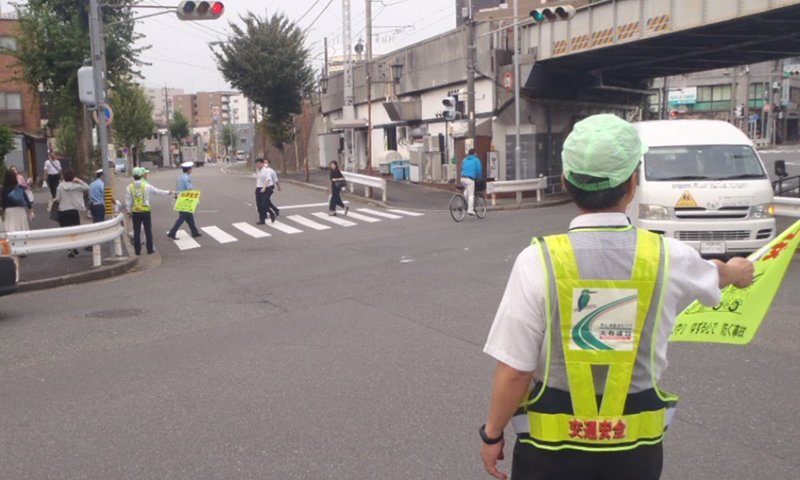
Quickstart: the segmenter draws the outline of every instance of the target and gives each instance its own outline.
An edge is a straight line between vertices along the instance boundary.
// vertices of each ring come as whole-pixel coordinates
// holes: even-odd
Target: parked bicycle
[[[463,192],[465,188],[463,185],[458,185],[456,188],[459,192],[453,195],[450,201],[450,213],[454,221],[459,222],[463,221],[466,217],[468,213],[468,202]],[[485,187],[479,191],[476,189],[474,201],[474,208],[477,218],[481,219],[485,218],[487,212],[487,208],[485,196]]]

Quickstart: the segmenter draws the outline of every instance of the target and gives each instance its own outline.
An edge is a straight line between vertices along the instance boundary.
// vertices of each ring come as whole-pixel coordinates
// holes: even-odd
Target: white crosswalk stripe
[[[299,215],[291,215],[287,217],[287,218],[302,225],[315,230],[327,230],[331,228],[331,227],[316,222],[305,218]]]
[[[316,217],[342,227],[350,227],[355,226],[358,224],[353,222],[340,218],[336,216],[331,216],[326,213],[317,212],[312,214]]]
[[[390,209],[386,211],[390,212],[395,213],[407,216],[415,217],[424,216],[424,214],[422,213],[414,212],[405,210],[395,209]]]
[[[255,238],[264,238],[272,235],[259,229],[252,225],[247,223],[242,222],[240,223],[236,223],[232,225],[234,227],[248,235]]]
[[[210,236],[218,242],[222,244],[237,242],[238,240],[237,238],[227,233],[221,229],[215,226],[211,226],[207,227],[202,227],[201,229]]]
[[[267,222],[266,225],[270,227],[280,231],[287,234],[296,234],[303,233],[303,230],[298,229],[278,221],[273,223],[271,222]]]
[[[354,219],[363,221],[369,223],[374,223],[381,222],[381,219],[377,218],[371,217],[350,211],[347,216]]]
[[[176,236],[177,239],[173,241],[180,250],[187,250],[196,248],[200,248],[201,245],[190,236],[182,229],[177,231]]]
[[[362,208],[357,211],[372,215],[390,219],[399,219],[404,217],[394,214],[374,210],[372,209]]]

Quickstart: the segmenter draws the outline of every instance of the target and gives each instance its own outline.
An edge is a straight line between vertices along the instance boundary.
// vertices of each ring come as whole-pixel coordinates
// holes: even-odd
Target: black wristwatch
[[[501,442],[505,438],[502,431],[499,437],[493,439],[488,437],[485,431],[485,424],[480,427],[479,432],[481,438],[484,443],[488,445],[493,445]]]

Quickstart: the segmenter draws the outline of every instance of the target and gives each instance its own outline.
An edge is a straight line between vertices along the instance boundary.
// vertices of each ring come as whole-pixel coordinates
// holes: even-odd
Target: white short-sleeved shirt
[[[516,261],[488,337],[484,352],[519,371],[534,372],[536,379],[544,379],[547,358],[546,333],[547,326],[546,305],[546,279],[539,248],[532,246],[522,251]],[[718,268],[714,264],[702,259],[697,251],[675,239],[667,238],[666,245],[669,249],[670,261],[665,298],[662,309],[656,349],[655,374],[656,379],[660,378],[667,365],[666,353],[668,341],[678,314],[696,300],[707,306],[717,305],[721,299]],[[630,221],[623,213],[581,215],[572,221],[569,229],[599,227],[622,227],[630,225]],[[636,391],[636,384],[631,388]]]
[[[269,172],[269,168],[265,166],[257,170],[257,183],[256,187],[260,189],[271,186],[272,184],[272,178]]]

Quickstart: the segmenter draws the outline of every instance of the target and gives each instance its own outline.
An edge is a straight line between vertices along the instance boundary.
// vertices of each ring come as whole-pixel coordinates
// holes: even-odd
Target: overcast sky
[[[199,22],[181,22],[173,14],[142,20],[137,29],[146,36],[141,43],[153,47],[142,55],[142,60],[151,64],[143,68],[145,86],[163,88],[165,83],[171,87],[182,88],[189,92],[229,89],[228,85],[218,72],[210,53],[208,43],[225,39],[225,35],[230,32],[227,21],[238,21],[238,17],[249,10],[261,15],[282,10],[292,19],[297,20],[310,11],[300,22],[301,27],[310,28],[308,36],[315,68],[321,68],[323,53],[323,38],[328,37],[330,56],[342,54],[342,0],[223,0],[226,10],[223,20]],[[385,0],[373,3],[374,49],[376,53],[385,52],[422,40],[455,27],[455,0]],[[352,0],[353,45],[365,37],[365,0]],[[142,0],[145,5],[176,5],[179,0]],[[9,0],[0,0],[3,12],[9,11]]]

